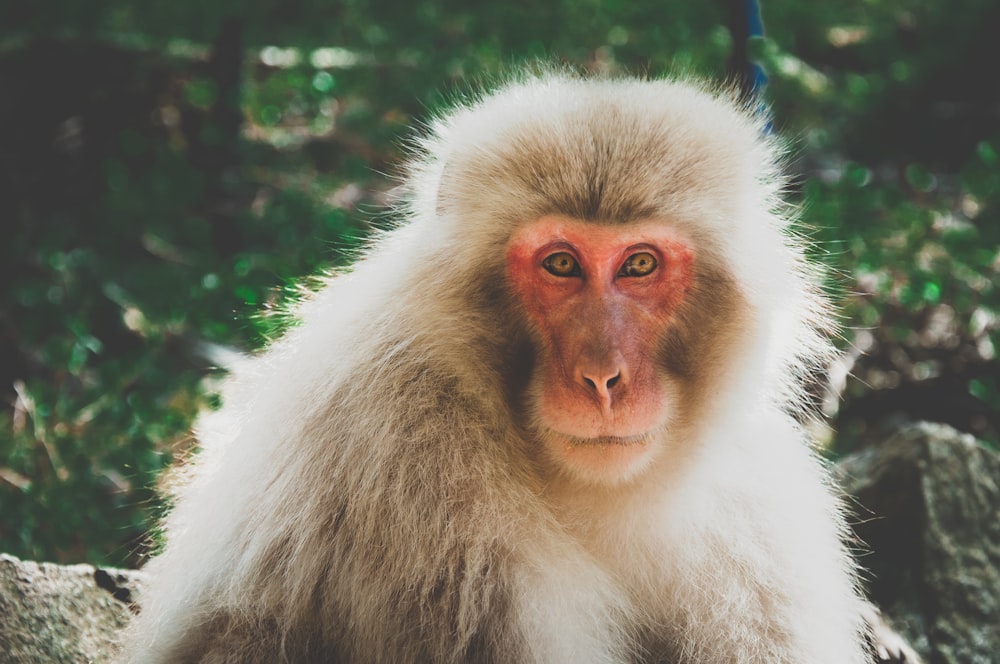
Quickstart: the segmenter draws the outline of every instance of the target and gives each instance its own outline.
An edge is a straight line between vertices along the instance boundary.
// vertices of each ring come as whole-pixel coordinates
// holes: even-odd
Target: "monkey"
[[[393,226],[376,237],[352,266],[329,277],[294,309],[298,324],[236,373],[223,391],[223,406],[199,424],[200,451],[164,525],[165,549],[146,566],[151,579],[125,640],[122,661],[145,663],[230,662],[604,662],[861,664],[869,659],[856,571],[849,552],[841,501],[801,425],[805,378],[831,358],[832,312],[822,287],[822,269],[808,259],[793,207],[783,201],[785,149],[756,110],[725,88],[683,78],[590,77],[560,70],[517,74],[437,115],[414,141]]]

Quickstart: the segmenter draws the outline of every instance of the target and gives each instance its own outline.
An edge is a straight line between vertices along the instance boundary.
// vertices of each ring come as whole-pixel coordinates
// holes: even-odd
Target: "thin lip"
[[[569,440],[571,446],[580,447],[589,447],[618,446],[625,447],[641,445],[645,445],[649,440],[649,434],[644,434],[629,436],[599,436],[587,438],[572,436],[561,435]]]

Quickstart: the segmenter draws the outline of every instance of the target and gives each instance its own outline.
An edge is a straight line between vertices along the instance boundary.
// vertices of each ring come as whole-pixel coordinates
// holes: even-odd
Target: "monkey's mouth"
[[[612,485],[626,481],[646,468],[658,448],[655,433],[650,431],[629,435],[617,435],[575,436],[548,429],[542,441],[548,456],[563,469],[585,482]]]
[[[642,434],[631,436],[600,436],[587,438],[581,437],[566,436],[571,447],[597,447],[620,446],[624,447],[644,445],[648,443],[650,438],[649,434]]]

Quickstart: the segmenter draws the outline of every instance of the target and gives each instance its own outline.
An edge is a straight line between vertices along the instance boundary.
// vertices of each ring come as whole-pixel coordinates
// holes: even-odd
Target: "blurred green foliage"
[[[0,395],[0,550],[35,559],[135,564],[143,553],[143,534],[163,505],[155,486],[160,471],[192,448],[191,425],[198,410],[213,404],[214,367],[232,351],[252,351],[281,330],[281,318],[257,313],[275,309],[302,277],[345,260],[372,226],[382,225],[402,142],[416,120],[466,90],[466,83],[533,59],[560,60],[593,70],[724,76],[737,37],[730,27],[734,3],[600,1],[471,5],[453,0],[344,2],[249,0],[235,9],[228,3],[51,0],[47,3],[8,3],[0,8],[0,206],[6,240],[0,247]],[[1000,80],[992,72],[1000,57],[1000,11],[992,0],[817,3],[763,0],[767,37],[750,44],[768,74],[774,126],[794,142],[792,197],[800,201],[818,254],[836,269],[830,284],[845,306],[844,371],[853,375],[828,394],[826,408],[838,432],[836,452],[870,443],[885,424],[908,416],[943,420],[994,442],[1000,439],[1000,389],[994,356],[1000,340],[1000,122]]]

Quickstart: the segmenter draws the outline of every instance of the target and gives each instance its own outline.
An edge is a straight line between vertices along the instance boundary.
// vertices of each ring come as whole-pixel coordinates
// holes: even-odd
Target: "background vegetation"
[[[718,78],[732,71],[731,54],[743,52],[737,21],[743,1],[595,0],[474,4],[451,0],[246,0],[237,7],[217,0],[95,0],[0,4],[0,451],[0,550],[30,558],[134,565],[143,553],[142,535],[161,506],[155,483],[161,470],[193,446],[188,431],[197,411],[212,404],[212,379],[229,352],[258,349],[274,332],[274,319],[257,314],[275,305],[295,280],[338,262],[383,217],[380,208],[392,195],[391,175],[413,121],[464,89],[463,80],[489,75],[529,58],[558,59],[594,70],[685,71]],[[837,269],[831,287],[843,294],[845,359],[823,404],[837,434],[829,448],[834,455],[878,441],[883,428],[908,417],[945,421],[995,444],[1000,438],[1000,385],[994,352],[1000,341],[1000,76],[1000,6],[992,0],[851,0],[835,3],[763,0],[768,39],[753,41],[752,51],[768,73],[774,126],[796,140],[794,197],[804,205],[818,253]]]

